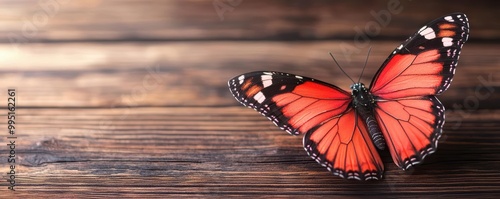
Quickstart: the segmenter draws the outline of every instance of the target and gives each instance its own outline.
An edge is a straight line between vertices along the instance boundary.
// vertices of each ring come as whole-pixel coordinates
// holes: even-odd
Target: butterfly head
[[[356,96],[360,94],[360,93],[367,92],[367,90],[364,84],[362,83],[355,83],[351,85],[350,88],[353,91],[351,92],[353,96]]]

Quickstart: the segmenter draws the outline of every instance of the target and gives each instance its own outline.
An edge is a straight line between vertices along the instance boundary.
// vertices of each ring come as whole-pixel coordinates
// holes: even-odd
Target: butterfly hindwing
[[[389,101],[379,101],[375,113],[376,118],[382,132],[383,133],[394,162],[397,166],[403,169],[407,169],[411,166],[419,163],[429,154],[434,153],[437,147],[438,140],[441,136],[444,122],[444,107],[435,96],[424,96],[426,97],[404,99]]]
[[[434,152],[437,147],[437,141],[441,135],[444,122],[444,107],[435,96],[440,94],[448,88],[454,75],[462,46],[467,40],[469,35],[469,25],[466,15],[459,13],[454,13],[437,19],[424,26],[395,50],[384,63],[375,76],[370,86],[370,90],[374,97],[377,105],[374,109],[374,113],[391,152],[394,161],[399,167],[406,169],[413,165],[418,164],[427,155]]]
[[[383,163],[367,131],[366,126],[361,118],[357,115],[355,111],[351,108],[343,114],[337,117],[332,118],[321,125],[309,131],[304,138],[304,146],[309,155],[319,163],[335,174],[343,178],[363,180],[374,179],[381,179],[384,169]]]

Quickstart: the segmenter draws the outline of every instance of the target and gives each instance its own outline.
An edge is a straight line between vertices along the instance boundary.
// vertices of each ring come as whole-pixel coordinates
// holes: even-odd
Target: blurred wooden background
[[[500,195],[500,95],[500,22],[498,18],[499,1],[443,1],[379,0],[375,1],[237,0],[176,0],[164,1],[142,0],[45,0],[39,1],[17,0],[0,0],[0,98],[7,107],[7,88],[17,89],[17,171],[15,192],[7,190],[8,154],[6,129],[1,137],[1,198],[57,197],[62,198],[91,196],[134,197],[268,196],[277,197],[343,196],[426,197],[442,196],[455,197],[495,197]],[[456,11],[466,12],[470,20],[471,38],[464,47],[453,84],[440,98],[447,108],[447,123],[437,152],[427,158],[423,164],[407,172],[399,170],[393,163],[387,151],[380,152],[387,168],[383,180],[366,182],[347,180],[334,176],[306,155],[302,147],[302,139],[281,131],[265,118],[236,102],[228,91],[227,80],[239,74],[256,70],[269,70],[289,72],[321,79],[347,89],[350,82],[336,67],[327,53],[331,51],[352,77],[359,76],[369,45],[373,48],[362,82],[368,83],[380,65],[394,48],[424,24],[438,17]],[[366,43],[356,42],[356,30],[376,23],[378,27]],[[382,13],[395,6],[401,13],[392,13],[387,25],[381,25],[371,13]],[[346,54],[343,49],[353,50],[352,54]],[[2,114],[6,124],[7,109]]]

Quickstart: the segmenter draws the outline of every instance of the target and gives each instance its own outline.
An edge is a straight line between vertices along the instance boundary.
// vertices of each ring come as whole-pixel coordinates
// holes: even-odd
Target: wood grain
[[[497,1],[470,2],[400,1],[403,11],[392,17],[390,23],[362,47],[355,47],[355,27],[363,27],[375,18],[369,12],[387,9],[387,1],[306,1],[302,0],[280,1],[243,1],[220,20],[210,1],[182,0],[163,1],[113,0],[58,0],[58,11],[32,34],[19,43],[9,41],[12,34],[23,35],[22,26],[43,9],[37,1],[2,1],[0,20],[0,100],[4,100],[1,122],[6,122],[7,88],[15,88],[17,92],[17,192],[8,191],[6,181],[9,170],[6,157],[8,153],[6,132],[0,136],[0,170],[2,178],[0,198],[112,198],[243,197],[249,198],[306,197],[354,197],[371,196],[404,198],[465,197],[496,198],[500,197],[500,108],[498,91],[500,87],[500,25],[496,13],[499,7]],[[454,80],[449,90],[439,97],[447,109],[444,133],[436,153],[427,157],[424,163],[408,171],[397,169],[387,151],[380,151],[386,170],[383,180],[364,182],[345,180],[334,176],[308,156],[302,147],[302,138],[288,135],[259,114],[240,105],[228,91],[227,80],[242,73],[258,70],[284,71],[320,79],[347,89],[351,83],[338,69],[327,53],[332,52],[349,75],[356,79],[362,70],[368,46],[373,47],[362,81],[369,84],[373,75],[392,50],[422,25],[434,18],[460,10],[469,16],[471,25],[471,40],[464,46]],[[355,53],[347,55],[342,49],[348,44]]]
[[[242,73],[258,70],[281,71],[307,76],[326,81],[348,90],[351,83],[334,64],[328,54],[329,51],[336,55],[348,74],[355,78],[360,75],[366,56],[366,49],[346,57],[339,47],[344,41],[278,42],[175,42],[159,43],[81,44],[77,43],[40,45],[33,44],[18,53],[12,52],[2,62],[3,70],[0,74],[0,88],[16,87],[23,97],[20,103],[24,106],[79,107],[175,106],[223,106],[237,104],[227,89],[227,80]],[[499,91],[500,68],[499,45],[470,43],[464,48],[453,84],[449,90],[439,98],[449,107],[456,103],[462,104],[466,96],[475,96],[476,87],[485,87]],[[401,41],[388,41],[386,42],[372,42],[373,48],[362,82],[369,83],[381,64]],[[500,99],[499,95],[490,95],[481,99],[480,108],[499,108],[496,102]],[[479,92],[485,95],[489,92],[486,88],[481,88]],[[9,45],[0,46],[0,50],[8,51]]]
[[[499,155],[500,151],[497,122],[500,118],[499,111],[476,111],[458,129],[447,124],[437,152],[429,157],[423,164],[407,172],[399,170],[393,163],[387,151],[381,152],[386,168],[384,180],[365,183],[335,177],[307,156],[301,145],[300,137],[291,136],[280,130],[252,110],[232,107],[167,107],[116,109],[55,109],[49,108],[21,109],[19,146],[24,146],[18,151],[20,159],[18,196],[29,196],[33,193],[55,196],[60,194],[104,196],[110,193],[116,193],[124,197],[137,196],[154,196],[158,194],[165,196],[232,196],[253,194],[270,196],[349,195],[377,194],[381,196],[395,195],[399,197],[428,196],[434,195],[451,196],[471,193],[493,195],[498,193],[500,169]],[[98,128],[103,121],[111,122],[108,128]],[[482,126],[479,132],[478,121]],[[453,111],[447,115],[453,117]]]
[[[355,27],[361,30],[373,23],[378,24],[379,33],[373,35],[371,39],[394,39],[403,40],[417,29],[415,25],[419,27],[436,18],[452,12],[463,12],[468,14],[473,28],[472,40],[500,39],[500,23],[497,19],[496,11],[500,8],[498,1],[489,0],[471,5],[471,1],[461,0],[450,3],[427,0],[422,1],[400,0],[349,1],[261,0],[234,0],[242,4],[228,7],[222,22],[214,7],[212,0],[157,1],[153,0],[53,0],[41,1],[43,6],[37,1],[19,0],[17,1],[5,1],[0,8],[1,17],[0,26],[0,42],[10,43],[10,38],[16,38],[20,43],[55,42],[64,42],[73,41],[77,42],[96,41],[106,42],[135,40],[140,41],[207,40],[298,40],[341,39],[352,40],[357,33]],[[390,20],[382,25],[371,13],[388,12],[392,1],[399,12],[390,13]],[[57,2],[54,6],[51,2]]]

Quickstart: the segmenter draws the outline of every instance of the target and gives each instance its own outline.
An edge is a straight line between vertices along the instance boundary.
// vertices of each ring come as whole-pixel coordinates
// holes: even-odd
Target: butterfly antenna
[[[359,77],[358,82],[359,84],[361,77],[362,77],[367,64],[368,59],[371,51],[371,46],[368,51],[364,66],[363,67],[361,74]]]
[[[354,83],[355,83],[353,79],[341,68],[343,67],[340,67],[340,66],[330,51],[329,53],[331,57],[332,57],[334,61],[343,73]]]

